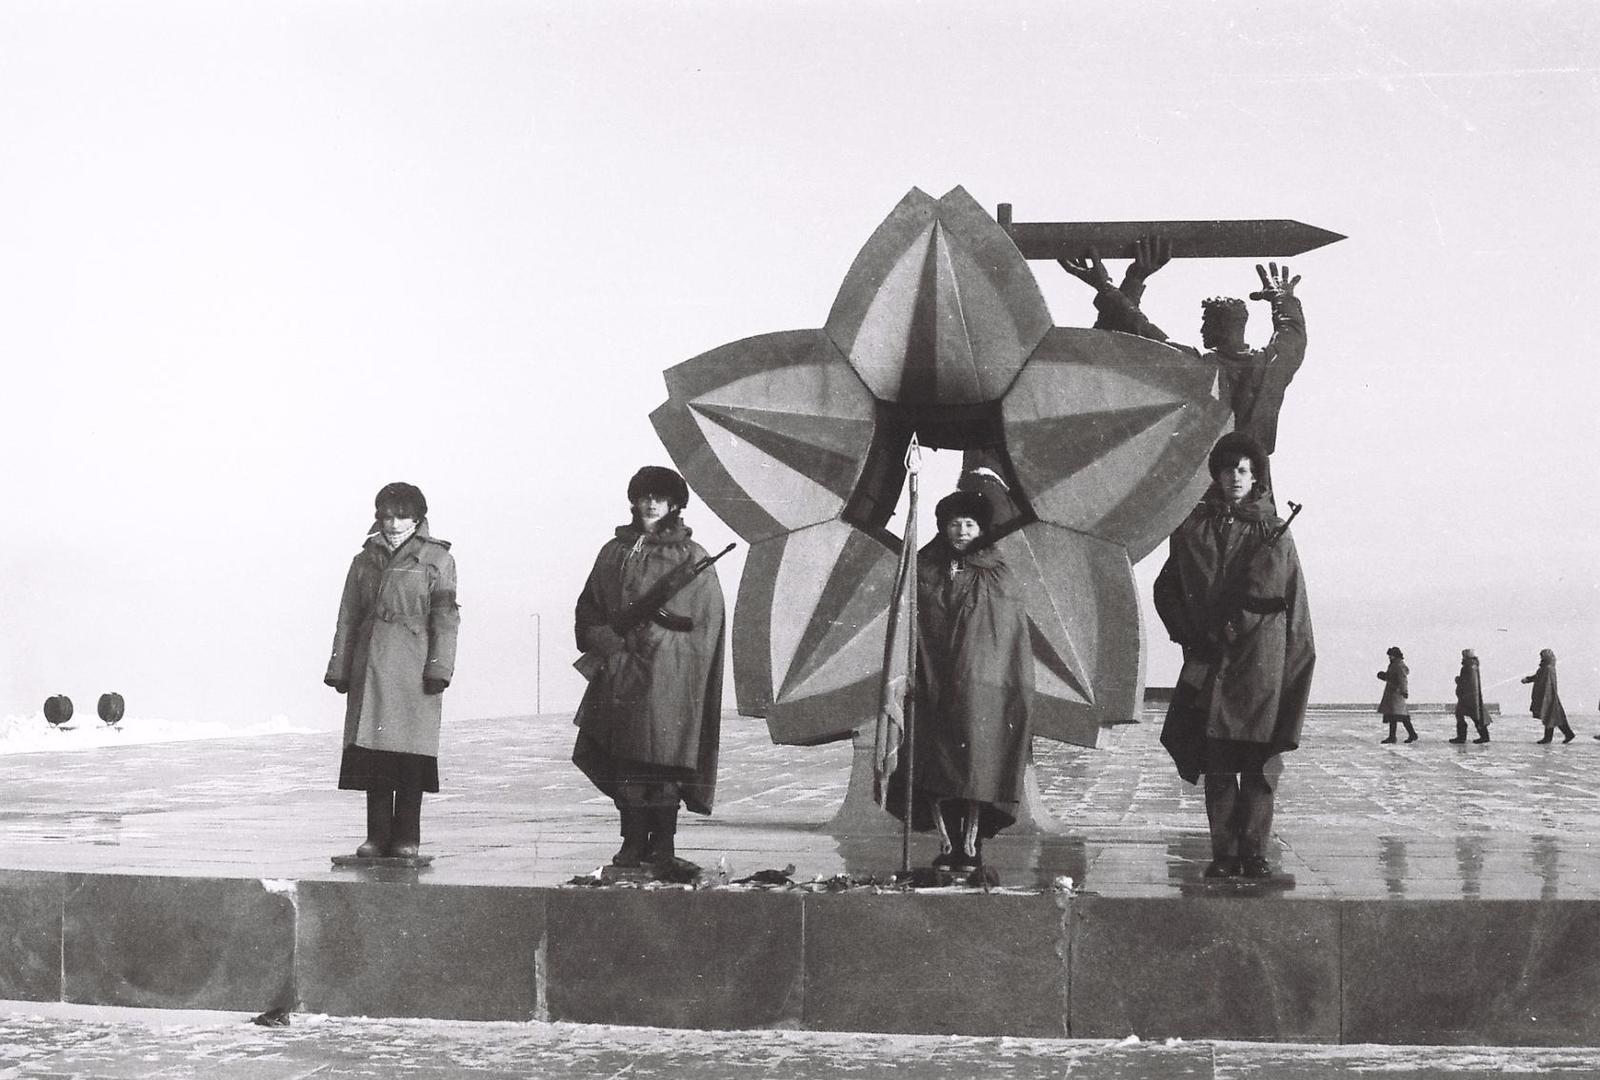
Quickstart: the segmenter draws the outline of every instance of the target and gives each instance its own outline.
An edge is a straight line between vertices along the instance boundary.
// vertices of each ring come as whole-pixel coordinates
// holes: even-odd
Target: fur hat
[[[994,514],[992,504],[982,492],[958,490],[944,497],[935,506],[935,517],[941,531],[954,517],[969,517],[977,523],[984,534],[991,532]]]
[[[419,521],[426,517],[428,508],[424,495],[416,486],[402,482],[395,482],[386,485],[378,492],[374,500],[375,516],[381,514],[385,508],[393,508],[407,512],[407,516]]]
[[[639,469],[628,482],[627,498],[631,502],[644,495],[656,495],[666,499],[680,510],[688,505],[689,499],[687,486],[682,476],[671,468],[658,466],[646,466]]]
[[[1223,435],[1212,448],[1208,457],[1208,474],[1214,481],[1220,468],[1230,467],[1239,460],[1246,457],[1251,461],[1253,474],[1258,487],[1266,476],[1267,455],[1259,444],[1249,435],[1235,431]]]
[[[1540,658],[1542,662],[1551,663],[1555,662],[1556,656],[1553,650],[1547,648],[1540,651]]]
[[[1462,651],[1462,660],[1476,659],[1476,655],[1474,650],[1470,648],[1464,648]]]
[[[1399,646],[1391,646],[1387,651],[1387,655],[1396,659],[1403,659],[1404,655]]]

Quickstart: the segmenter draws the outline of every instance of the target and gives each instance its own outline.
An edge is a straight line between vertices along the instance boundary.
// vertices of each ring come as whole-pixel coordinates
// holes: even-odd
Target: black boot
[[[419,790],[396,790],[390,855],[399,858],[416,858],[420,849],[420,811],[423,793]]]
[[[1389,729],[1388,736],[1379,741],[1384,744],[1394,744],[1397,740],[1397,721],[1389,720],[1388,725]]]
[[[968,873],[982,868],[981,839],[979,832],[979,806],[974,800],[960,800],[955,803],[959,807],[961,829],[952,835],[953,853],[950,869],[958,873]]]
[[[649,827],[648,836],[642,856],[642,861],[647,864],[657,864],[671,862],[675,857],[675,846],[674,841],[678,811],[678,804],[667,807],[655,807],[645,811]]]
[[[1544,735],[1541,739],[1536,741],[1536,744],[1548,744],[1552,742],[1554,731],[1554,727],[1546,727]]]
[[[649,833],[649,811],[639,807],[620,807],[622,845],[610,860],[613,867],[636,868],[642,864]]]
[[[1575,738],[1575,734],[1567,724],[1563,723],[1560,728],[1563,732],[1563,744],[1569,743]]]
[[[935,812],[941,840],[941,852],[931,861],[932,868],[936,870],[950,871],[959,855],[963,825],[963,818],[960,800],[949,799],[936,801]]]
[[[358,858],[380,858],[388,855],[391,843],[394,808],[394,792],[390,790],[368,790],[366,794],[367,800],[367,839],[355,850]]]
[[[1418,736],[1408,716],[1400,721],[1404,726],[1408,734],[1405,740],[1407,744],[1418,740]]]

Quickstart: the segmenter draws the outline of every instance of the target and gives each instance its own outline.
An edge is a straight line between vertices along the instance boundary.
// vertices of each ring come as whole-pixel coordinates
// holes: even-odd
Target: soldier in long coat
[[[360,857],[413,857],[419,852],[421,794],[439,791],[437,763],[444,691],[453,678],[459,621],[456,568],[449,543],[429,535],[426,501],[420,489],[404,482],[382,487],[375,499],[375,523],[347,571],[325,683],[347,698],[339,787],[367,792],[367,838],[356,851]]]
[[[992,540],[994,507],[981,491],[958,491],[941,499],[934,510],[940,533],[920,550],[917,563],[918,655],[912,762],[912,828],[940,833],[941,851],[933,866],[966,873],[982,866],[982,842],[1015,822],[1030,748],[1033,671],[1028,623],[1019,584]],[[906,758],[905,754],[889,784],[888,808],[903,819]]]
[[[574,722],[580,727],[572,759],[598,789],[613,799],[620,813],[623,844],[611,861],[622,868],[674,859],[678,806],[709,816],[713,807],[719,745],[723,671],[724,599],[714,567],[702,572],[643,623],[619,633],[613,626],[628,607],[670,570],[707,557],[679,515],[688,502],[688,488],[680,475],[668,468],[651,466],[638,470],[626,489],[633,516],[600,551],[574,610],[577,645],[585,654],[578,667],[591,679]]]
[[[1543,649],[1540,653],[1540,664],[1535,673],[1521,679],[1522,684],[1532,683],[1530,712],[1544,724],[1544,735],[1538,742],[1542,744],[1549,744],[1557,727],[1563,732],[1563,743],[1570,742],[1575,736],[1567,721],[1567,717],[1557,691],[1556,657],[1552,649]]]
[[[1183,647],[1184,662],[1160,738],[1183,778],[1194,784],[1203,773],[1213,858],[1205,873],[1211,877],[1267,877],[1271,871],[1264,852],[1272,822],[1274,793],[1282,768],[1281,753],[1297,748],[1309,694],[1315,655],[1310,618],[1297,551],[1256,477],[1265,471],[1265,453],[1251,437],[1234,431],[1218,441],[1207,461],[1214,484],[1169,540],[1169,557],[1154,585],[1155,605],[1171,639]]]
[[[1408,734],[1407,743],[1417,741],[1417,735],[1410,719],[1408,699],[1408,667],[1405,663],[1403,653],[1397,645],[1386,650],[1389,660],[1387,669],[1377,673],[1377,678],[1386,684],[1377,710],[1388,724],[1388,734],[1382,743],[1396,743],[1397,727],[1403,724]]]
[[[1466,743],[1467,719],[1472,719],[1478,733],[1473,743],[1486,743],[1490,741],[1488,726],[1490,719],[1482,697],[1479,661],[1473,649],[1462,649],[1462,666],[1455,680],[1456,701],[1455,706],[1456,736],[1449,741],[1457,744]]]

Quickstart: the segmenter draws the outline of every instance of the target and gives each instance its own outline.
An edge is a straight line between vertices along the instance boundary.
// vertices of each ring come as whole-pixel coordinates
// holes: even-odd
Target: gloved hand
[[[434,677],[424,677],[423,682],[423,691],[425,695],[436,695],[441,693],[449,686],[449,681],[445,679]]]
[[[339,679],[330,677],[324,680],[325,684],[341,695],[348,693],[349,685],[347,680]]]
[[[610,656],[626,648],[626,640],[607,624],[598,624],[587,629],[585,636],[590,650],[595,651],[604,656]]]

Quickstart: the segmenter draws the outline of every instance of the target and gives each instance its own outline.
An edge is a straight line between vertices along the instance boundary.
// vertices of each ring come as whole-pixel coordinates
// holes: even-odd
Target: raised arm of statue
[[[1112,286],[1109,275],[1097,251],[1091,248],[1085,257],[1074,259],[1059,259],[1058,263],[1070,274],[1096,290],[1095,305],[1098,317],[1092,328],[1124,332],[1159,341],[1167,341],[1167,335],[1144,316],[1138,305],[1146,279],[1170,259],[1170,246],[1152,236],[1135,244],[1135,259],[1125,275],[1121,289]]]
[[[1265,351],[1268,363],[1268,380],[1281,405],[1282,394],[1303,363],[1306,349],[1306,328],[1302,304],[1293,291],[1301,279],[1299,275],[1291,275],[1289,267],[1271,263],[1266,267],[1257,264],[1256,269],[1262,285],[1261,289],[1250,294],[1251,299],[1270,301],[1272,307],[1273,335]]]

